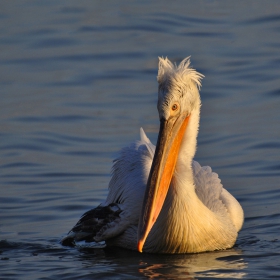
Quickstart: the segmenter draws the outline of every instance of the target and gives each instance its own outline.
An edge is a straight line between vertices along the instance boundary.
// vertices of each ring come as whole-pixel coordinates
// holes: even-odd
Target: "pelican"
[[[140,140],[121,150],[118,158],[114,160],[111,179],[109,183],[109,192],[106,201],[96,208],[86,212],[62,241],[62,245],[74,245],[76,241],[98,242],[105,241],[107,246],[117,246],[142,252],[157,253],[194,253],[232,248],[235,243],[237,235],[243,224],[244,216],[242,208],[237,200],[223,187],[217,174],[209,166],[201,167],[199,163],[193,160],[196,149],[200,115],[201,102],[199,92],[203,75],[199,73],[190,66],[190,60],[188,56],[178,66],[174,64],[167,58],[159,58],[158,77],[158,101],[157,106],[160,122],[158,138],[156,148],[150,141],[141,127],[140,132]]]

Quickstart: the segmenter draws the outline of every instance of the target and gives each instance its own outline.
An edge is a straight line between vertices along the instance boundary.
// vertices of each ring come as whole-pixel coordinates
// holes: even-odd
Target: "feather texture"
[[[223,187],[217,174],[209,167],[201,167],[199,163],[193,160],[196,150],[201,105],[199,89],[203,75],[190,68],[189,56],[181,62],[178,67],[166,58],[159,58],[158,83],[158,110],[160,119],[168,134],[159,134],[159,136],[166,137],[164,141],[171,151],[174,140],[179,130],[174,129],[178,123],[186,123],[177,153],[176,161],[172,161],[172,152],[170,158],[162,155],[166,150],[156,148],[150,141],[141,127],[140,132],[140,140],[121,150],[119,156],[114,161],[107,200],[99,206],[85,213],[74,227],[62,241],[63,245],[73,245],[75,241],[106,241],[107,245],[116,246],[137,250],[138,234],[138,223],[140,226],[143,220],[141,216],[143,201],[155,201],[146,199],[145,189],[151,190],[159,181],[151,181],[149,175],[156,168],[159,180],[167,177],[161,177],[162,167],[153,163],[154,157],[161,164],[169,159],[176,164],[172,167],[171,181],[167,181],[167,193],[159,211],[143,242],[144,251],[156,253],[180,253],[209,251],[229,248],[233,246],[236,240],[238,231],[242,228],[244,216],[242,208],[235,198]],[[148,192],[148,195],[154,195],[154,192]],[[162,152],[155,155],[156,151]],[[166,125],[170,121],[171,125]]]
[[[118,246],[136,250],[138,221],[140,213],[147,180],[154,154],[155,148],[146,135],[142,128],[140,134],[141,140],[137,141],[129,146],[122,149],[119,156],[114,162],[112,169],[112,177],[109,186],[109,192],[106,201],[96,208],[85,213],[78,222],[64,239],[62,243],[65,245],[73,244],[74,239],[75,241],[85,240],[89,242],[94,241],[98,242],[105,241],[112,246]],[[213,172],[211,168],[207,166],[203,167],[196,161],[192,161],[192,168],[195,187],[195,191],[200,201],[210,210],[228,219],[232,219],[232,225],[235,223],[233,217],[240,216],[239,212],[243,213],[239,204],[231,194],[224,189],[217,174]],[[163,209],[162,219],[167,223],[169,214],[173,219],[172,206],[168,205],[168,210]],[[172,229],[173,234],[178,226],[183,223],[181,217]],[[231,200],[236,202],[235,207],[231,207],[232,203],[224,203]],[[159,233],[156,230],[152,236]],[[158,225],[159,231],[163,230]],[[240,225],[236,232],[240,230]],[[173,252],[178,252],[176,248]],[[159,247],[159,251],[163,250]]]

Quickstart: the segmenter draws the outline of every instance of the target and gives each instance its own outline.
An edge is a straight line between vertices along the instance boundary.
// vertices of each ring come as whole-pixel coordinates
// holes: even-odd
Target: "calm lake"
[[[280,279],[280,75],[280,1],[274,1],[86,1],[47,1],[24,0],[20,1],[0,1],[0,183],[0,279],[238,279]],[[201,165],[209,165],[220,177],[224,186],[240,201],[245,213],[245,222],[234,248],[229,250],[198,254],[172,255],[153,255],[113,248],[97,248],[88,245],[72,248],[62,247],[60,241],[84,212],[100,204],[106,197],[112,162],[120,149],[139,138],[139,128],[143,127],[150,139],[155,144],[159,127],[158,113],[156,108],[158,56],[165,56],[178,63],[184,58],[191,55],[192,66],[205,76],[202,82],[201,95],[202,101],[201,120],[196,159]]]

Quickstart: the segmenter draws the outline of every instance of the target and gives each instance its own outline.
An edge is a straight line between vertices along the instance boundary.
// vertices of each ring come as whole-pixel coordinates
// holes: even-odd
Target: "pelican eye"
[[[178,109],[178,105],[177,104],[173,104],[172,107],[172,111],[176,111]]]

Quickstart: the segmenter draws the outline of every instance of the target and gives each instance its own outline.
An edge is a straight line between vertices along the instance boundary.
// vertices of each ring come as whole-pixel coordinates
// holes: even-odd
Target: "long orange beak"
[[[146,239],[158,217],[164,203],[175,168],[181,144],[183,137],[189,121],[190,116],[182,115],[176,118],[174,117],[167,120],[161,120],[161,122],[156,149],[152,165],[148,180],[143,203],[141,215],[139,220],[138,231],[138,251],[142,252]]]

